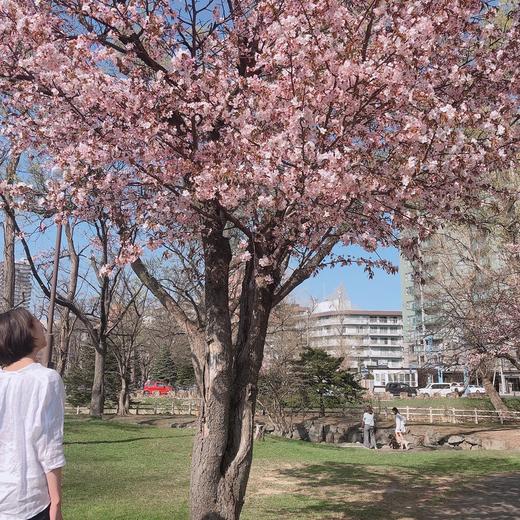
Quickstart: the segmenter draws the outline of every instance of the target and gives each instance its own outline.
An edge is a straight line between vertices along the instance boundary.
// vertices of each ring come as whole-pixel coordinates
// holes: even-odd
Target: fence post
[[[409,421],[409,406],[407,406],[406,409],[406,420]]]
[[[175,401],[176,400],[172,399],[171,410],[171,414],[174,415],[175,410],[174,405],[175,407]]]
[[[139,415],[139,403],[136,403],[136,415]]]
[[[452,408],[452,421],[454,425],[456,422],[455,408]]]
[[[192,414],[192,403],[193,402],[189,401],[188,411],[188,415],[191,416]]]
[[[478,424],[478,412],[476,408],[474,410],[475,424]]]
[[[154,413],[154,415],[157,415],[157,404],[154,404],[154,409],[153,407]]]
[[[79,415],[80,413],[80,408],[81,407],[77,406],[76,411],[76,415]]]
[[[429,410],[430,424],[433,424],[433,414],[432,407],[430,407]]]

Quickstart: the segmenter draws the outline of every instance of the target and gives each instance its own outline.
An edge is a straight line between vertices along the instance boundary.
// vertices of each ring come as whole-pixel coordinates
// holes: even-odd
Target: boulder
[[[464,450],[471,450],[471,449],[473,445],[465,441],[461,443],[460,442],[459,447],[460,447]]]
[[[325,432],[324,425],[319,423],[315,424],[313,423],[308,429],[308,436],[310,441],[312,442],[319,443],[324,441],[325,439]]]
[[[291,434],[291,438],[294,440],[306,440],[302,438],[300,431],[296,428],[295,430],[294,428]]]
[[[460,435],[452,435],[447,439],[447,443],[450,445],[455,446],[460,444],[464,441],[464,437]]]
[[[482,440],[478,437],[475,435],[469,435],[465,436],[465,442],[475,446],[482,446]]]
[[[335,436],[333,432],[331,431],[329,431],[325,436],[325,442],[330,443],[334,443]]]

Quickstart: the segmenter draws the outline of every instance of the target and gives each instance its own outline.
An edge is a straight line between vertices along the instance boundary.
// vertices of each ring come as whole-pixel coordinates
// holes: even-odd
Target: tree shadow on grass
[[[520,516],[520,473],[519,466],[497,457],[459,461],[447,456],[417,464],[412,467],[397,467],[373,461],[369,465],[340,463],[334,461],[294,468],[281,469],[277,473],[280,479],[289,479],[297,486],[293,496],[299,497],[297,505],[283,505],[269,511],[273,516],[276,512],[289,518],[308,518],[358,520],[384,520],[404,518],[408,520],[440,520],[454,518],[468,520],[518,520]],[[479,477],[474,475],[490,473],[490,468],[495,472],[515,472],[512,476]],[[468,488],[463,488],[466,483],[472,483]],[[461,467],[464,461],[468,468]],[[473,482],[481,483],[473,487]]]
[[[128,443],[145,440],[154,440],[177,439],[187,437],[193,437],[189,434],[185,434],[183,435],[176,435],[156,437],[152,436],[146,437],[138,437],[126,439],[103,440],[81,441],[65,441],[63,445],[86,445],[109,444],[113,444]]]

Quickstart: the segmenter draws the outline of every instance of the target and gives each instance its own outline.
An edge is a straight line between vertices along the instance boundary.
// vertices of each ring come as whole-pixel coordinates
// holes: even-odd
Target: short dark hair
[[[36,318],[28,311],[22,308],[18,308],[0,314],[0,366],[6,366],[16,362],[31,353],[35,347],[35,341],[33,335],[33,328]]]
[[[399,413],[399,410],[395,407],[393,407],[392,410],[395,414]]]

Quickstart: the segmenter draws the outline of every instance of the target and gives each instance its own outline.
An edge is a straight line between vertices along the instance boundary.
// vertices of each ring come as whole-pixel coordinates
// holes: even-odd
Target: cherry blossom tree
[[[495,407],[502,410],[506,409],[492,383],[493,375],[497,368],[497,361],[504,360],[513,367],[520,370],[520,218],[519,195],[520,185],[516,169],[492,175],[490,179],[495,191],[483,194],[481,206],[470,211],[471,221],[464,225],[449,226],[435,234],[422,249],[429,266],[423,281],[423,292],[426,304],[425,309],[433,332],[443,339],[441,353],[445,365],[465,366],[472,372],[480,375]]]
[[[189,335],[202,404],[192,461],[191,514],[193,519],[237,519],[242,508],[250,469],[257,384],[270,310],[326,263],[352,261],[347,256],[334,256],[336,244],[357,244],[370,251],[396,243],[397,230],[413,226],[421,236],[441,220],[460,218],[487,171],[503,169],[515,160],[518,144],[518,9],[511,7],[498,18],[495,2],[480,0],[417,0],[408,2],[376,0],[256,0],[252,1],[88,0],[0,0],[0,86],[8,111],[3,127],[5,134],[15,145],[42,149],[61,176],[45,204],[89,218],[93,193],[119,232],[122,248],[116,264],[128,263]],[[190,264],[198,284],[195,292],[173,290],[146,270],[146,249],[162,254],[176,265]],[[63,199],[73,199],[74,209],[64,208]],[[188,257],[193,248],[199,256]]]

